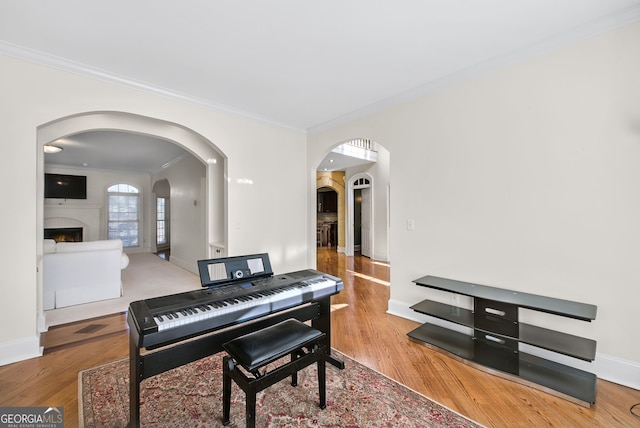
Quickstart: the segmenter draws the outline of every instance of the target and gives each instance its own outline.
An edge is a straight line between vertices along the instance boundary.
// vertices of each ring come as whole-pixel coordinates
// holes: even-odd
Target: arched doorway
[[[356,245],[360,245],[360,252],[368,257],[380,261],[389,261],[390,163],[390,152],[380,144],[368,138],[352,138],[338,144],[324,153],[323,158],[317,153],[318,163],[314,165],[315,175],[315,190],[325,186],[331,187],[336,183],[343,193],[339,198],[344,210],[338,217],[339,252],[343,252],[348,256],[353,256]],[[317,242],[317,222],[313,221],[314,232]],[[359,244],[354,244],[357,237]],[[355,209],[359,209],[357,217]],[[359,224],[353,224],[357,219]]]
[[[210,242],[227,242],[227,209],[225,204],[227,189],[227,183],[224,177],[226,158],[213,143],[194,131],[179,125],[166,121],[124,112],[88,112],[80,114],[64,117],[42,125],[37,130],[37,173],[40,178],[37,183],[36,202],[37,211],[36,222],[36,230],[43,230],[44,192],[44,161],[43,146],[59,139],[92,130],[121,131],[157,137],[181,146],[189,152],[206,167],[206,176],[201,190],[204,197],[202,201],[203,217],[202,246],[200,254],[205,257],[212,257],[213,249],[209,246]],[[46,329],[43,310],[42,265],[43,244],[42,239],[38,239],[36,244],[38,265],[37,288],[38,327],[41,332]]]
[[[317,246],[324,247],[333,247],[337,248],[338,244],[338,193],[334,190],[328,187],[322,187],[317,190],[317,207],[318,205],[317,218],[318,227],[317,234]]]
[[[363,256],[371,258],[373,253],[373,204],[372,193],[373,179],[370,174],[361,173],[355,175],[349,180],[347,196],[347,222],[348,228],[345,255],[353,255],[358,252]]]
[[[323,172],[316,175],[316,246],[329,246],[334,247],[339,252],[344,252],[345,242],[344,232],[345,210],[345,201],[344,172]]]

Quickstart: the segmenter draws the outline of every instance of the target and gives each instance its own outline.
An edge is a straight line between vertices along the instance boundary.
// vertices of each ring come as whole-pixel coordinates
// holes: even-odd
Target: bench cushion
[[[296,319],[288,319],[272,326],[248,334],[232,340],[222,346],[237,362],[250,371],[269,363],[299,348],[306,343],[320,338],[324,334]]]

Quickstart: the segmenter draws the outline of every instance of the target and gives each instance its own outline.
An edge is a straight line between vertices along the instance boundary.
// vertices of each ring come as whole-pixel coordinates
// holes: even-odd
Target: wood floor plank
[[[406,334],[419,324],[386,313],[389,296],[389,266],[363,257],[346,257],[332,249],[321,248],[318,252],[318,269],[344,279],[345,290],[332,298],[332,338],[334,347],[347,355],[470,418],[490,427],[639,427],[640,420],[631,414],[630,407],[640,401],[640,392],[599,379],[596,404],[588,409],[537,390],[480,371],[409,340]],[[0,406],[64,406],[66,427],[78,427],[78,371],[128,357],[128,334],[123,313],[80,324],[61,326],[48,339],[51,346],[44,356],[0,367]],[[77,333],[84,328],[96,324],[108,324],[93,333]]]
[[[75,346],[81,343],[102,338],[108,335],[120,333],[127,328],[126,321],[126,313],[122,313],[104,317],[98,317],[66,324],[59,325],[52,327],[41,336],[41,345],[45,348],[46,352],[51,352],[63,347]],[[113,319],[114,315],[120,317],[119,322]]]
[[[362,257],[349,258],[328,249],[318,249],[318,270],[332,273],[345,281],[345,291],[334,297],[334,304],[347,303],[349,307],[333,312],[332,324],[333,346],[348,355],[376,370],[445,405],[487,426],[494,427],[639,427],[640,421],[629,410],[633,404],[640,401],[640,392],[602,380],[598,380],[598,391],[595,405],[588,409],[538,390],[509,381],[476,369],[409,340],[406,334],[420,324],[385,313],[389,296],[389,288],[382,283],[389,280],[389,267]],[[375,277],[381,281],[367,280],[363,275]]]

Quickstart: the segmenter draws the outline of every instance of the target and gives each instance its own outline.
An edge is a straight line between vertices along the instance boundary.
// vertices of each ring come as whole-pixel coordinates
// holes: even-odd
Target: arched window
[[[124,247],[135,247],[139,246],[139,242],[140,202],[139,191],[136,187],[126,184],[116,184],[108,187],[108,239],[121,239]]]
[[[370,183],[369,179],[365,178],[359,178],[353,182],[353,185],[354,189],[368,188],[370,187]]]

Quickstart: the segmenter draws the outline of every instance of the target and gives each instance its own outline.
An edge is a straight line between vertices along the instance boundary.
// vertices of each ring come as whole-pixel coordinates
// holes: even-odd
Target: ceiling
[[[186,157],[191,155],[186,151],[172,142],[149,136],[118,131],[89,131],[58,140],[50,144],[62,148],[61,152],[51,154],[44,153],[46,167],[60,167],[64,168],[121,171],[152,174]],[[318,171],[343,171],[350,167],[371,163],[370,161],[336,152],[330,152],[318,167]]]
[[[326,0],[318,3],[304,0],[190,0],[114,0],[96,3],[82,0],[23,0],[0,2],[0,53],[193,102],[212,109],[220,109],[302,132],[311,132],[402,102],[440,88],[605,31],[640,20],[640,0],[354,0]]]
[[[152,174],[190,154],[174,143],[154,137],[118,131],[92,131],[73,135],[50,144],[64,149],[60,152],[52,154],[45,153],[45,164],[49,167],[60,166],[58,167],[84,168],[96,170],[116,170]]]

